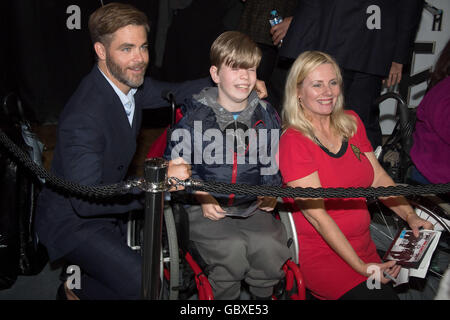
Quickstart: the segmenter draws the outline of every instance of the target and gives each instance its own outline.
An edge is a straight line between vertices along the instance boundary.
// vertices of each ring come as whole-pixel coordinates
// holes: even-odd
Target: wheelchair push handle
[[[377,105],[381,104],[383,102],[388,99],[394,99],[403,107],[407,106],[406,105],[406,103],[402,96],[399,93],[390,91],[385,93],[379,97],[374,101],[374,104]]]
[[[400,117],[400,125],[402,129],[406,128],[408,124],[409,120],[409,109],[405,101],[401,95],[396,92],[389,91],[384,94],[383,94],[377,98],[374,102],[375,106],[380,104],[384,101],[388,99],[393,99],[397,101],[398,103],[398,107],[397,112]]]
[[[375,105],[378,105],[385,101],[385,100],[392,99],[396,100],[398,103],[397,113],[399,117],[400,128],[402,133],[403,139],[403,143],[407,150],[411,149],[410,148],[410,142],[408,141],[408,137],[411,133],[412,128],[410,128],[410,122],[411,120],[410,111],[405,101],[402,96],[398,93],[390,91],[384,94],[377,98],[374,102]]]
[[[398,93],[394,92],[387,92],[376,99],[374,102],[375,105],[378,105],[388,99],[393,99],[397,101],[398,103],[398,109],[397,113],[399,114],[400,120],[400,124],[402,129],[406,128],[407,125],[409,121],[409,109],[405,101],[402,96]]]
[[[173,127],[175,123],[176,119],[176,104],[175,95],[169,90],[163,90],[161,93],[161,97],[166,100],[171,104],[171,122],[170,127]]]

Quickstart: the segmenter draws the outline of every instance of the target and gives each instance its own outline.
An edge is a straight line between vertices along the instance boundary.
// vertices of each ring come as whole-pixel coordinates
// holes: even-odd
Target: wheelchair
[[[187,300],[191,299],[206,300],[214,300],[213,291],[207,277],[209,266],[205,263],[195,247],[194,243],[189,240],[189,222],[181,198],[175,195],[167,195],[164,208],[162,243],[160,262],[160,274],[161,286],[160,299],[167,300]],[[305,300],[305,290],[303,278],[298,265],[298,245],[296,233],[291,214],[283,209],[280,201],[277,206],[281,210],[277,210],[277,214],[286,231],[288,240],[286,245],[290,248],[291,258],[282,266],[285,276],[275,288],[272,299],[277,300],[289,299],[296,300]],[[129,247],[141,253],[143,237],[143,220],[140,212],[132,212],[127,227],[127,243]],[[241,294],[241,299],[247,299],[248,295],[244,288]]]
[[[397,184],[407,184],[412,185],[417,183],[410,178],[410,172],[413,164],[409,154],[413,142],[412,135],[415,125],[415,109],[410,109],[399,94],[393,92],[389,92],[380,96],[373,104],[379,104],[387,99],[393,99],[397,101],[397,122],[391,134],[381,148],[377,156],[380,163]],[[449,194],[433,195],[415,195],[406,197],[417,214],[422,218],[429,221],[434,225],[434,229],[442,232],[439,242],[431,261],[427,277],[434,277],[433,281],[439,282],[449,267],[450,255],[450,215]],[[376,199],[368,199],[368,207],[372,215],[371,234],[381,255],[387,250],[389,245],[398,231],[406,227],[406,223]]]

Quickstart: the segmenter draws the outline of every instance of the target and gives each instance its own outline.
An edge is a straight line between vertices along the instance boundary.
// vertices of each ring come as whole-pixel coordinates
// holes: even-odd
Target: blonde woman
[[[291,187],[373,187],[394,185],[393,181],[382,168],[376,159],[362,123],[357,114],[352,111],[345,111],[342,92],[342,77],[338,66],[332,57],[322,52],[308,51],[300,55],[294,63],[287,78],[282,116],[283,120],[283,133],[280,141],[279,154],[279,166],[285,183]],[[305,199],[297,198],[292,203],[300,248],[299,254],[300,264],[307,286],[315,297],[322,299],[398,299],[384,274],[395,278],[401,268],[392,261],[383,263],[377,253],[369,232],[370,216],[364,198],[346,199]],[[403,197],[390,197],[382,200],[410,225],[417,235],[419,227],[432,228],[431,224],[418,217]],[[382,289],[369,289],[365,281],[375,269]]]

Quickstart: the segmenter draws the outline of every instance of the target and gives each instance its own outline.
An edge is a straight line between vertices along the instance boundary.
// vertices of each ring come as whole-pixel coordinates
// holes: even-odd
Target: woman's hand
[[[417,237],[419,236],[419,230],[422,226],[425,229],[431,230],[435,228],[434,227],[432,223],[421,218],[414,212],[411,212],[405,219],[409,226],[413,232],[414,236]]]
[[[401,265],[396,265],[396,261],[387,261],[389,262],[379,263],[373,263],[365,264],[362,268],[360,273],[365,276],[369,277],[379,270],[380,279],[378,279],[381,283],[385,284],[392,280],[385,276],[385,274],[386,274],[395,279],[398,275],[401,269]]]

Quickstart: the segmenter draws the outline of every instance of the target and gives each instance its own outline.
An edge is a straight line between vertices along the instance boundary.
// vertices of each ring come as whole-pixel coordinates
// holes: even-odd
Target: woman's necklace
[[[315,141],[321,146],[331,151],[334,151],[336,144],[330,141],[326,136],[321,133],[320,132],[320,136],[322,140],[318,140],[320,139],[315,135],[314,136]],[[324,144],[323,142],[325,142],[325,146]]]

